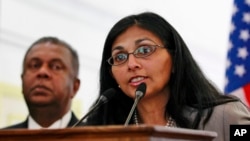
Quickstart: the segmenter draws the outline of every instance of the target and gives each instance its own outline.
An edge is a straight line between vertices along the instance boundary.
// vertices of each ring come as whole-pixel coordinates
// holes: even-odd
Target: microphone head
[[[145,95],[146,89],[146,84],[145,83],[141,83],[138,87],[135,93],[137,95],[135,96],[141,98]]]
[[[113,98],[116,92],[114,88],[110,88],[108,89],[102,93],[102,95],[100,97],[100,101],[104,102],[105,103],[109,101],[109,100]]]

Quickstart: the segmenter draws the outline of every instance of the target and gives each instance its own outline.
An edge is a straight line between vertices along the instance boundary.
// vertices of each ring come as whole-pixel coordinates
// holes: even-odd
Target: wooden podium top
[[[32,140],[41,141],[83,141],[141,141],[158,141],[156,140],[165,141],[211,141],[217,136],[216,132],[196,130],[187,129],[179,128],[172,128],[161,126],[145,126],[141,125],[139,126],[125,126],[127,127],[121,126],[87,126],[71,128],[59,129],[48,129],[34,130],[20,129],[0,130],[0,141],[34,141]]]

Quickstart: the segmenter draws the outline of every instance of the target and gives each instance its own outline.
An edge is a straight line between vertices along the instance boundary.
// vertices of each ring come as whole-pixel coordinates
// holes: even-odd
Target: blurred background
[[[66,41],[70,44],[78,51],[80,58],[80,72],[81,86],[79,91],[73,102],[73,109],[79,118],[83,116],[94,101],[98,94],[98,89],[99,77],[98,79],[100,61],[105,38],[112,26],[120,19],[130,14],[136,14],[140,12],[149,11],[155,12],[161,15],[174,26],[184,39],[194,57],[208,78],[223,92],[224,87],[224,83],[226,63],[226,58],[230,27],[233,0],[135,0],[0,0],[0,128],[18,122],[23,121],[26,117],[28,112],[21,91],[21,81],[20,77],[23,57],[26,50],[34,41],[43,36],[55,36]]]

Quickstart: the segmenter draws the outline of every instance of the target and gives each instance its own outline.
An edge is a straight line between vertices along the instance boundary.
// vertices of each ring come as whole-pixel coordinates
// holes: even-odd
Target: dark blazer
[[[13,129],[24,128],[28,128],[28,117],[26,120],[20,123],[18,123],[14,125],[9,126],[2,129]],[[71,127],[72,126],[77,122],[78,122],[78,119],[72,111],[72,116],[68,125],[67,126],[67,127]]]

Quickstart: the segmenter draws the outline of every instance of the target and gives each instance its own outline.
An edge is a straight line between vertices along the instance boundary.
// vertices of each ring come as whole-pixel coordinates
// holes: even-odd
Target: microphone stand
[[[135,98],[134,103],[131,109],[124,125],[124,126],[128,126],[128,124],[132,116],[132,114],[133,114],[136,107],[140,99],[145,95],[146,89],[146,85],[145,83],[141,83],[138,87],[135,93]]]
[[[88,113],[84,116],[76,123],[72,126],[72,128],[76,126],[82,122],[91,112],[92,114],[92,110],[93,112],[96,108],[97,110],[97,104],[99,104],[98,102],[94,107],[90,109]]]
[[[102,105],[108,102],[115,94],[115,89],[111,88],[107,90],[99,97],[99,98],[95,105],[93,106],[92,107],[85,116],[84,116],[77,122],[72,126],[72,128],[76,126],[82,122],[85,118],[95,110],[97,109]]]
[[[141,97],[142,96],[137,96],[131,109],[124,125],[124,126],[128,126],[128,124],[136,107],[138,102],[139,102],[139,101]]]

